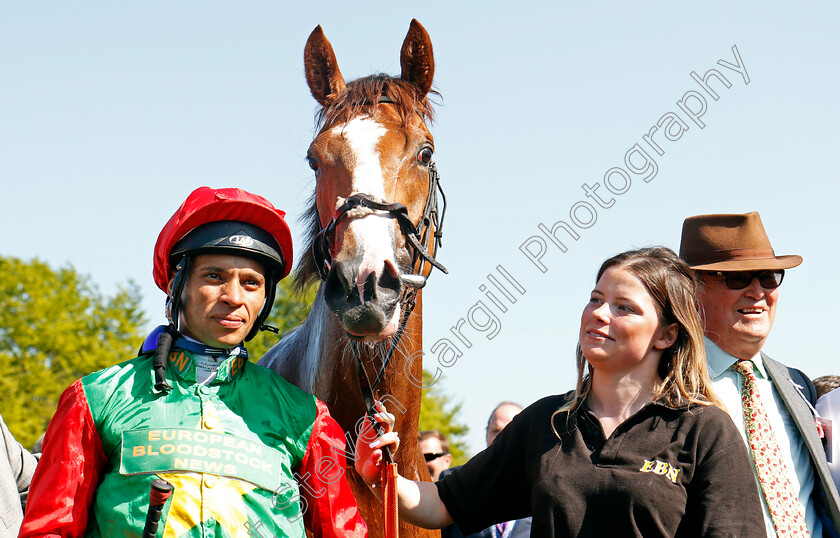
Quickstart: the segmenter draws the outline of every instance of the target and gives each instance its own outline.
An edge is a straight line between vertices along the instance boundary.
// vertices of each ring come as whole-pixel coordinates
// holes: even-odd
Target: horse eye
[[[427,165],[431,162],[433,154],[433,150],[429,147],[425,147],[418,153],[417,158],[418,162],[423,163],[421,164]]]
[[[307,158],[308,164],[311,169],[316,172],[320,169],[318,163],[315,158],[311,156],[307,156]]]

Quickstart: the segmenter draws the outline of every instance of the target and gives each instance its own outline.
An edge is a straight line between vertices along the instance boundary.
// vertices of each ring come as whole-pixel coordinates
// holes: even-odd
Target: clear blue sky
[[[431,35],[437,60],[436,85],[443,97],[435,127],[436,158],[449,201],[442,259],[452,274],[434,274],[425,293],[424,325],[427,351],[481,299],[492,309],[480,288],[501,263],[526,291],[505,313],[495,310],[499,331],[463,329],[473,345],[444,373],[443,388],[463,405],[462,417],[472,426],[471,449],[481,449],[486,416],[499,399],[525,403],[572,388],[579,317],[601,260],[627,248],[656,244],[677,248],[683,218],[700,213],[760,211],[777,254],[802,254],[805,262],[786,277],[768,353],[814,377],[840,371],[831,335],[832,304],[839,299],[830,277],[838,258],[835,244],[840,73],[840,4],[810,1],[808,9],[782,2],[639,3],[569,2],[429,2],[411,5],[358,2],[314,2],[289,8],[278,2],[152,2],[4,3],[0,10],[0,181],[3,186],[0,254],[73,265],[109,292],[130,278],[142,286],[149,319],[161,322],[163,297],[151,280],[151,252],[160,227],[195,186],[238,186],[262,194],[287,211],[294,228],[314,181],[303,157],[313,134],[314,102],[303,79],[302,52],[307,35],[320,23],[333,44],[343,73],[348,79],[374,72],[399,73],[399,49],[411,18],[417,17]],[[589,228],[575,227],[580,239],[567,239],[565,253],[548,243],[543,273],[518,249],[543,226],[569,220],[573,206],[580,223],[587,219],[585,200],[598,214]],[[655,160],[658,172],[647,182],[634,172],[624,194],[609,195],[603,176],[614,167],[627,168],[624,154],[638,142]],[[665,155],[655,154],[642,138],[668,112],[679,114],[688,127],[675,142],[654,133]],[[700,129],[676,104],[689,90],[704,96],[707,106]],[[720,99],[712,100],[690,76],[715,67],[732,85],[710,82]],[[717,61],[735,63],[732,47],[736,45],[750,81]],[[580,186],[597,184],[609,208],[601,208]],[[621,189],[621,175],[611,175],[612,186]]]

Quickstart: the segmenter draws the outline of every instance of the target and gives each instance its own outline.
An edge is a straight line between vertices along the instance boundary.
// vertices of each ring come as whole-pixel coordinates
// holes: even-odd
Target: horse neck
[[[393,353],[384,374],[374,389],[374,394],[397,419],[399,431],[416,432],[421,397],[422,367],[422,300],[418,293],[416,305],[404,328],[398,347]],[[390,344],[379,346],[374,354],[368,348],[362,358],[371,381],[379,371]]]
[[[384,374],[374,389],[374,396],[385,404],[386,408],[397,417],[397,429],[401,434],[401,438],[416,437],[421,395],[422,363],[420,356],[422,345],[422,302],[418,296],[416,306],[405,327],[398,349],[394,351]],[[342,328],[334,316],[329,316],[321,337],[331,342],[343,342],[326,347],[314,386],[314,393],[328,405],[331,413],[345,431],[355,432],[359,421],[366,411],[358,379],[356,359]],[[358,346],[360,358],[370,381],[374,382],[390,344],[381,344],[373,347],[362,344]],[[405,371],[408,367],[415,383]]]
[[[355,438],[359,422],[366,412],[356,372],[356,360],[349,347],[346,336],[335,316],[329,311],[320,288],[308,316],[304,323],[285,337],[267,353],[260,363],[280,373],[290,382],[317,397],[327,404],[331,414],[345,432],[350,433],[351,441]],[[414,479],[428,479],[428,474],[417,444],[417,436],[421,397],[422,363],[422,297],[418,294],[416,305],[406,324],[399,348],[394,353],[385,374],[375,390],[375,396],[384,402],[388,410],[396,416],[396,428],[402,440],[402,448],[397,454],[402,475]],[[378,346],[375,353],[368,346],[360,345],[361,357],[371,378],[376,375],[388,346]]]
[[[327,352],[331,342],[336,342],[325,336],[330,334],[329,326],[332,316],[324,300],[322,288],[319,288],[318,292],[308,315],[304,322],[285,336],[279,343],[272,347],[260,361],[261,364],[278,372],[288,381],[305,391],[323,397],[316,393],[316,382],[319,376],[319,371],[322,366],[322,358]]]
[[[342,327],[324,301],[322,285],[317,294],[311,310],[304,323],[286,336],[266,354],[260,363],[279,372],[288,381],[324,401],[333,415],[345,431],[356,432],[356,423],[366,412],[358,382],[356,361]],[[422,364],[422,296],[418,293],[415,307],[405,326],[398,350],[394,351],[385,373],[373,392],[396,417],[401,437],[416,437],[421,395]],[[377,374],[390,345],[383,344],[373,347],[362,344],[357,347],[371,383]]]
[[[395,428],[401,439],[401,448],[397,455],[400,466],[400,474],[414,480],[429,479],[427,468],[417,441],[422,392],[422,300],[421,293],[418,293],[414,310],[406,325],[399,352],[395,354],[386,376],[378,393],[378,397],[384,400],[389,412],[395,415]]]

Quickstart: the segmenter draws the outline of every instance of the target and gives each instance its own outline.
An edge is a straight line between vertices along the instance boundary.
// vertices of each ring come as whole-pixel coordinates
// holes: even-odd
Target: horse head
[[[317,180],[310,213],[310,244],[298,268],[297,279],[305,281],[321,276],[324,280],[324,298],[351,340],[375,342],[395,336],[400,326],[406,287],[422,287],[431,264],[439,266],[432,255],[437,246],[435,232],[440,232],[436,204],[439,187],[433,161],[434,141],[426,123],[434,118],[429,98],[434,72],[432,45],[426,30],[414,19],[401,49],[401,76],[373,75],[345,83],[332,48],[319,25],[308,38],[305,49],[305,73],[311,93],[323,107],[318,117],[319,131],[308,150],[307,158]]]
[[[308,213],[308,242],[294,275],[299,287],[323,279],[307,320],[288,334],[259,361],[283,375],[289,381],[320,398],[352,440],[373,396],[382,400],[399,417],[396,427],[404,443],[396,455],[402,475],[414,479],[430,479],[417,442],[422,370],[422,322],[417,313],[423,312],[420,289],[433,266],[446,271],[434,258],[439,245],[446,203],[433,161],[434,141],[426,124],[434,118],[429,98],[434,72],[432,46],[426,30],[415,20],[411,24],[401,50],[401,76],[373,75],[345,83],[332,47],[319,26],[311,33],[305,48],[305,73],[310,90],[320,105],[317,134],[306,155],[315,174],[316,184]],[[373,537],[384,527],[381,505],[354,471],[348,470],[348,479]],[[426,537],[438,534],[401,523],[400,534],[406,537]]]

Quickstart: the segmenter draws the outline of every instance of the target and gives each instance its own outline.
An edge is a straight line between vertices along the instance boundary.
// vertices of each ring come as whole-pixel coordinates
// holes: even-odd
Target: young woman
[[[492,445],[436,484],[399,479],[400,518],[419,526],[436,529],[454,521],[467,534],[500,522],[532,516],[532,536],[762,536],[764,527],[752,467],[741,437],[710,388],[695,295],[696,283],[691,269],[669,248],[655,247],[625,252],[605,261],[598,272],[596,284],[582,313],[577,357],[578,375],[577,388],[565,395],[546,397],[521,412],[499,435]],[[390,431],[384,412],[376,416],[388,432],[375,441],[370,435],[359,436],[355,467],[377,493],[382,446],[398,447],[398,437]]]

